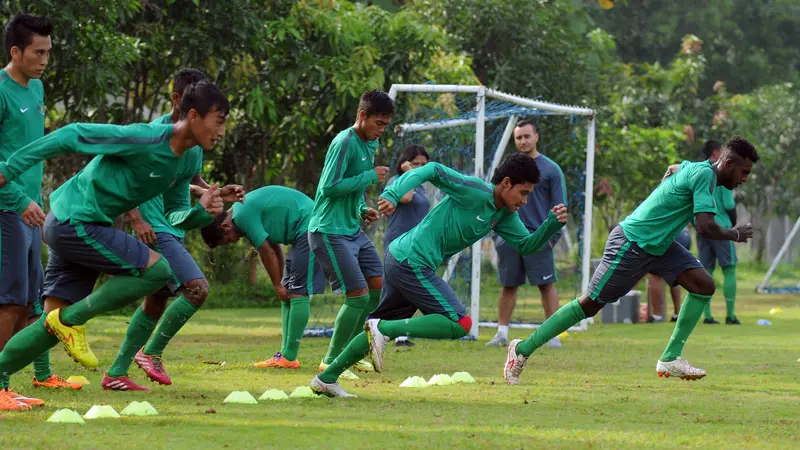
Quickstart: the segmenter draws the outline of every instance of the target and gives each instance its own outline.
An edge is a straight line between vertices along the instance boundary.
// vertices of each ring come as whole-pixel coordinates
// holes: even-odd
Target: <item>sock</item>
[[[319,376],[320,380],[326,383],[334,383],[343,372],[365,357],[369,351],[369,343],[365,333],[362,332],[353,338],[347,346],[330,364]]]
[[[288,332],[290,316],[291,308],[291,301],[281,301],[281,322],[282,332],[281,353],[285,355],[287,348],[287,344],[289,332]]]
[[[101,287],[95,290],[84,299],[61,310],[60,315],[61,322],[66,325],[82,325],[92,318],[102,313],[117,310],[135,301],[160,289],[169,279],[171,275],[170,268],[165,258],[161,257],[151,268],[142,271],[140,276],[120,275],[110,277]]]
[[[724,286],[723,291],[726,304],[726,313],[728,318],[733,319],[735,318],[735,311],[734,313],[736,298],[736,266],[734,265],[722,268],[724,279]]]
[[[125,339],[111,367],[108,371],[108,376],[113,378],[126,375],[131,364],[138,350],[142,348],[150,337],[157,324],[158,320],[148,316],[140,306],[131,318],[127,331]]]
[[[577,298],[560,308],[550,317],[526,339],[518,344],[516,348],[517,354],[528,357],[537,349],[570,328],[572,326],[578,323],[586,317]]]
[[[288,336],[284,350],[284,356],[287,360],[292,361],[296,360],[297,358],[301,340],[310,315],[310,300],[308,296],[291,299],[291,309],[289,314],[287,331]]]
[[[0,389],[5,389],[9,387],[10,381],[10,375],[0,374]]]
[[[28,365],[41,354],[58,344],[59,340],[48,332],[44,325],[46,315],[42,315],[36,322],[26,327],[16,334],[9,340],[4,349],[0,354],[0,375],[6,380],[12,375]]]
[[[677,357],[681,356],[682,350],[687,340],[701,317],[703,309],[710,302],[711,296],[707,296],[689,293],[680,310],[673,334],[660,359],[665,362],[674,361]]]
[[[369,290],[369,300],[366,305],[359,319],[359,325],[353,331],[353,335],[351,336],[351,340],[361,332],[366,321],[368,317],[379,305],[380,299],[381,290]]]
[[[42,382],[47,380],[52,374],[50,360],[50,350],[48,349],[42,353],[35,359],[33,363],[34,367],[34,374],[37,381]]]
[[[509,326],[507,325],[498,325],[497,331],[497,335],[507,339],[508,337]]]
[[[339,355],[351,339],[355,329],[364,324],[359,324],[360,317],[369,300],[369,295],[362,295],[364,296],[348,297],[340,309],[335,320],[333,335],[326,355],[323,360],[324,363],[329,364]]]
[[[397,320],[380,320],[378,327],[383,335],[391,339],[401,336],[415,337],[433,339],[457,339],[466,335],[467,331],[458,323],[441,314],[430,314],[412,318]]]
[[[174,301],[170,305],[165,312],[158,328],[143,350],[144,354],[150,356],[161,356],[166,346],[188,320],[197,312],[198,308],[190,302],[184,296],[180,296]]]

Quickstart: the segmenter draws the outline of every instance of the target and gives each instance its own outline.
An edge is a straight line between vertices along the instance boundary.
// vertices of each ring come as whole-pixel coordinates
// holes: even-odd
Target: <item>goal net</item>
[[[783,226],[783,230],[774,230],[776,235],[785,236],[788,229],[788,235],[781,245],[780,248],[763,279],[757,288],[758,293],[775,294],[796,294],[800,293],[800,240],[798,234],[800,230],[800,218],[792,225],[787,217],[787,223]]]

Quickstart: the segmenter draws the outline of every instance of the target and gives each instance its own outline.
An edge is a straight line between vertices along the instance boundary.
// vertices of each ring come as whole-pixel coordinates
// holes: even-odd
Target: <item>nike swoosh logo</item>
[[[479,216],[476,216],[476,219],[479,221],[484,222],[486,221]]]
[[[543,280],[547,280],[553,277],[553,275],[547,275],[549,276],[545,276],[544,275]]]
[[[25,113],[29,108],[22,109],[22,108],[20,109],[21,113]]]
[[[364,161],[368,158],[366,157],[364,157],[363,156],[362,161]]]
[[[161,176],[162,175],[157,175],[153,172],[151,172],[149,176],[152,178],[160,178]]]

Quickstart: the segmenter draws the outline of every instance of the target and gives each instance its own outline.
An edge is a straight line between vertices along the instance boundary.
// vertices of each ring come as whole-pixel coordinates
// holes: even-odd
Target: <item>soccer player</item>
[[[384,191],[379,200],[379,208],[384,215],[392,215],[403,195],[425,182],[430,182],[448,195],[415,227],[392,242],[386,255],[384,284],[379,307],[368,318],[364,332],[355,337],[330,366],[312,380],[311,387],[315,392],[332,397],[351,397],[336,381],[341,373],[365,355],[369,354],[376,371],[381,372],[383,368],[383,354],[388,339],[404,335],[432,339],[459,339],[470,331],[472,320],[452,289],[435,271],[449,257],[468,247],[491,231],[499,234],[524,255],[538,251],[562,228],[567,218],[567,209],[562,205],[556,205],[535,233],[531,234],[516,213],[527,201],[539,177],[537,163],[526,154],[516,153],[506,158],[495,171],[489,184],[478,178],[463,175],[438,163],[431,163],[406,173]],[[418,309],[424,316],[412,317]]]
[[[301,341],[310,313],[310,300],[312,295],[324,293],[326,281],[320,265],[309,248],[308,225],[314,206],[314,201],[301,192],[282,186],[265,186],[248,193],[243,204],[234,204],[231,209],[216,217],[212,223],[201,230],[202,237],[209,247],[234,243],[244,236],[257,251],[275,289],[278,298],[281,302],[282,324],[282,349],[271,358],[253,365],[260,368],[299,369],[298,353]],[[285,258],[281,245],[291,245],[291,250]]]
[[[41,190],[43,173],[43,163],[32,167],[7,187],[0,190],[0,245],[2,256],[0,263],[0,348],[1,351],[14,333],[37,320],[42,313],[41,294],[43,275],[41,260],[41,225],[44,220]],[[9,21],[5,29],[5,42],[8,64],[0,73],[0,160],[4,161],[16,151],[44,135],[44,93],[41,77],[48,63],[51,46],[52,25],[47,18],[19,13]],[[80,389],[82,385],[67,383],[51,371],[49,350],[40,354],[34,362],[33,386],[38,387]],[[0,375],[0,410],[24,410],[43,405],[41,400],[20,395],[9,388],[9,377]]]
[[[753,236],[750,224],[728,229],[721,228],[714,218],[716,210],[713,193],[717,184],[731,189],[746,182],[754,164],[759,158],[754,146],[742,137],[734,136],[727,143],[718,161],[713,164],[709,161],[694,163],[683,161],[675,173],[664,180],[636,210],[611,232],[606,243],[602,261],[595,272],[587,291],[580,297],[561,308],[524,341],[514,340],[510,342],[503,374],[507,384],[518,384],[520,375],[530,355],[543,344],[585,318],[594,316],[606,305],[627,294],[646,273],[658,274],[670,285],[678,284],[690,292],[680,310],[673,334],[655,368],[659,376],[695,380],[706,376],[706,370],[694,367],[681,358],[683,348],[715,290],[713,279],[694,256],[674,239],[693,218],[697,231],[707,239],[745,242]]]
[[[736,253],[734,244],[730,241],[718,241],[706,239],[698,233],[697,239],[699,259],[707,271],[713,276],[718,261],[722,270],[724,282],[723,290],[726,307],[726,315],[725,324],[741,325],[735,314],[736,288]],[[715,218],[720,227],[729,228],[736,225],[736,208],[733,191],[723,186],[717,186],[713,194],[716,207]],[[723,148],[722,143],[715,140],[709,140],[704,144],[703,154],[712,164],[718,161]],[[712,316],[710,301],[706,306],[704,324],[716,324],[720,323]]]
[[[184,230],[170,224],[169,212],[189,208],[188,199],[182,192],[181,195],[158,195],[128,213],[136,237],[166,258],[172,272],[172,277],[165,287],[154,294],[146,297],[129,322],[126,337],[111,367],[101,380],[101,387],[105,390],[129,391],[150,389],[133,381],[128,375],[131,362],[135,362],[152,381],[164,385],[171,385],[172,381],[165,369],[161,356],[168,343],[203,304],[208,294],[208,282],[188,251],[183,246]],[[173,107],[170,113],[152,122],[156,124],[173,124],[180,120],[180,104],[183,93],[187,87],[206,80],[205,74],[195,69],[182,69],[175,77],[171,97]],[[241,186],[226,186],[219,191],[223,201],[238,201],[244,195]],[[191,184],[209,187],[200,175],[202,168],[202,157],[198,161]],[[178,293],[182,294],[166,309],[167,299]],[[196,146],[194,151],[202,156],[202,148]],[[156,330],[157,323],[163,314],[163,319]]]
[[[653,274],[649,274],[648,291],[649,313],[648,322],[663,322],[666,311],[661,310],[662,299],[665,295],[664,288],[665,282],[660,276]],[[673,305],[674,312],[670,322],[677,322],[677,320],[682,300],[682,288],[678,285],[669,287]],[[676,239],[678,243],[691,252],[691,235],[687,227],[683,229]]]
[[[367,315],[374,310],[378,303],[382,286],[383,266],[379,255],[372,242],[360,228],[360,219],[364,218],[367,224],[379,219],[377,210],[367,206],[364,200],[364,192],[368,186],[383,182],[389,169],[383,166],[374,166],[374,158],[379,144],[378,140],[391,120],[394,110],[394,103],[388,95],[380,90],[367,91],[361,96],[355,124],[337,135],[330,145],[316,193],[314,209],[309,224],[309,244],[333,288],[346,293],[346,299],[336,316],[333,334],[327,353],[320,364],[320,371],[324,370],[335,359],[363,325]],[[356,370],[368,372],[374,370],[368,361],[359,361]],[[353,380],[359,378],[348,369],[342,378]]]
[[[384,249],[384,258],[388,251],[389,246],[396,238],[410,230],[421,222],[430,209],[430,201],[424,186],[420,185],[407,193],[401,198],[394,213],[389,218],[383,241]],[[424,147],[420,145],[409,145],[402,151],[397,160],[396,171],[397,175],[389,179],[386,185],[390,185],[406,172],[413,169],[421,167],[428,163],[430,158]],[[401,336],[395,339],[395,345],[412,347],[415,345],[405,336]]]
[[[24,367],[38,355],[61,341],[70,356],[86,367],[96,367],[99,363],[88,344],[84,323],[99,314],[118,309],[158,290],[170,280],[171,272],[167,261],[131,235],[112,227],[113,218],[160,194],[189,196],[189,185],[201,156],[195,146],[210,150],[224,134],[229,105],[226,96],[213,84],[199,83],[186,90],[181,101],[182,120],[173,125],[153,124],[137,124],[128,126],[77,124],[66,126],[22,148],[0,165],[0,187],[18,178],[21,174],[42,161],[67,152],[96,155],[85,168],[52,193],[50,198],[52,210],[45,221],[44,234],[50,253],[44,284],[45,316],[13,337],[0,354],[0,374],[10,375]],[[188,228],[210,222],[213,216],[222,212],[223,204],[218,187],[212,186],[196,207],[169,212],[173,226]],[[100,272],[112,275],[102,286],[92,291]]]
[[[526,279],[540,290],[542,304],[546,317],[550,317],[558,308],[558,295],[555,283],[558,279],[553,248],[560,238],[561,233],[556,233],[548,244],[538,252],[523,257],[513,246],[509,245],[499,236],[495,237],[495,244],[498,260],[498,281],[502,285],[498,306],[498,327],[495,335],[486,346],[505,346],[508,342],[508,331],[510,322],[517,299],[518,288],[525,284]],[[514,132],[514,141],[518,151],[534,158],[539,169],[540,179],[527,202],[519,211],[520,219],[531,232],[535,231],[548,216],[549,212],[555,205],[567,203],[565,178],[559,165],[537,150],[539,134],[534,123],[529,120],[521,120],[516,125]],[[561,342],[557,335],[547,345],[552,348],[561,348]]]

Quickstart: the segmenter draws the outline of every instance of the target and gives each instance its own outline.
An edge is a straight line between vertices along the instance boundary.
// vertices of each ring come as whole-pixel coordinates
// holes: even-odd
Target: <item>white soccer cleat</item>
[[[318,376],[315,376],[310,384],[310,387],[313,392],[319,395],[324,395],[333,398],[356,398],[357,396],[346,392],[338,383],[325,383],[320,380]]]
[[[376,373],[382,373],[383,363],[383,356],[388,340],[379,330],[378,325],[381,319],[368,319],[364,327],[369,343],[369,355]]]
[[[707,371],[692,366],[689,362],[678,357],[676,360],[668,362],[658,361],[656,368],[658,376],[663,378],[676,377],[685,380],[699,380],[707,375]]]
[[[562,348],[562,343],[559,337],[557,336],[548,341],[547,344],[548,348],[558,349]]]
[[[508,345],[508,338],[498,333],[494,335],[494,336],[486,345],[491,347],[495,346],[499,347]]]
[[[517,385],[519,382],[519,377],[526,365],[528,358],[521,355],[517,355],[516,351],[517,345],[522,341],[519,339],[515,339],[508,344],[507,359],[503,371],[503,376],[507,384],[512,385]]]

